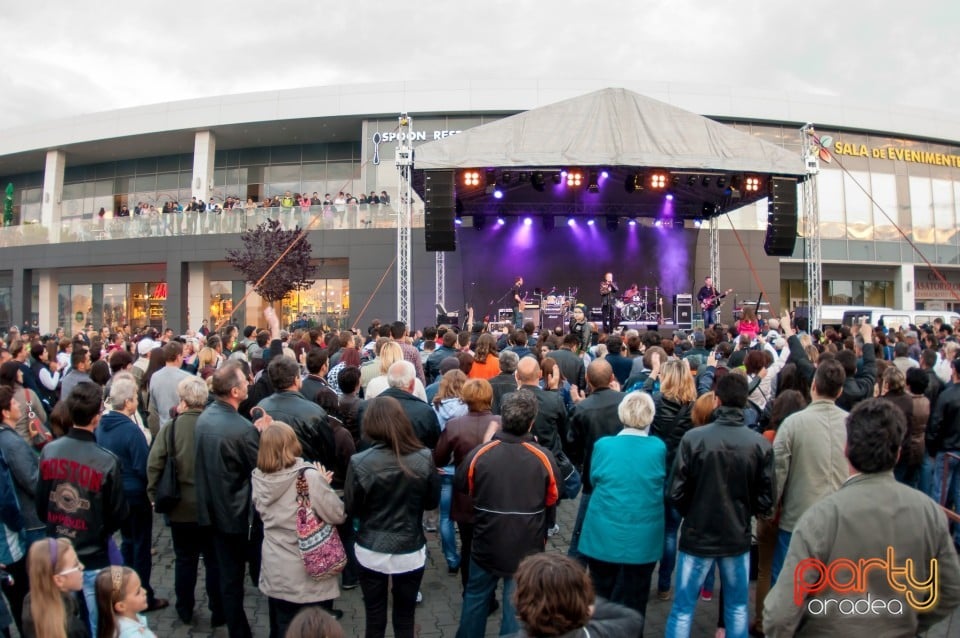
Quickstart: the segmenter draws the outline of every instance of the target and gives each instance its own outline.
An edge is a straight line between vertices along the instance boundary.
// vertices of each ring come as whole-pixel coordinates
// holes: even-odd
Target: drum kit
[[[662,310],[662,302],[658,285],[652,288],[645,286],[637,290],[637,294],[623,297],[615,302],[619,322],[658,322],[663,315]]]

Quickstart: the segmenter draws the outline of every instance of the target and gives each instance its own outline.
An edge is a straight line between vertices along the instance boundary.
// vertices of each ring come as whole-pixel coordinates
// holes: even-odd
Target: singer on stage
[[[522,290],[523,280],[523,276],[517,276],[510,293],[513,312],[513,322],[516,329],[520,329],[523,324],[524,294]]]
[[[618,288],[613,278],[613,273],[607,272],[600,284],[602,325],[604,333],[610,334],[614,327],[614,320],[615,304],[618,292]]]

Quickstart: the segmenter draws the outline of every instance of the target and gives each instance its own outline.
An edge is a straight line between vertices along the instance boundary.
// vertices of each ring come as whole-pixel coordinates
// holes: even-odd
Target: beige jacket
[[[897,638],[921,634],[951,613],[960,601],[960,565],[948,528],[946,516],[935,502],[923,493],[896,482],[892,472],[854,475],[836,492],[813,505],[803,516],[794,529],[788,553],[778,580],[765,599],[763,629],[768,637],[806,636],[820,638]],[[802,560],[816,559],[825,567],[842,558],[857,564],[861,561],[878,559],[886,563],[889,548],[894,548],[894,569],[903,569],[907,560],[912,560],[911,573],[920,581],[929,580],[930,560],[937,560],[939,599],[932,609],[920,614],[909,605],[904,593],[894,591],[888,580],[885,566],[870,567],[866,579],[866,592],[840,593],[828,586],[817,593],[806,593],[819,576],[818,568],[800,569],[800,579],[809,586],[800,588],[800,605],[795,600],[797,568]],[[876,613],[841,613],[841,609],[865,609],[867,596],[873,601],[898,601],[903,614],[897,614],[898,605],[874,606]],[[841,569],[836,579],[839,583],[849,582],[849,570]],[[920,591],[919,600],[926,601],[926,595]],[[896,581],[905,582],[901,574]]]
[[[297,507],[296,480],[301,468],[310,468],[305,473],[312,508],[321,520],[334,525],[342,523],[346,518],[342,501],[313,466],[298,458],[292,467],[267,474],[256,468],[252,475],[252,501],[263,521],[264,533],[259,589],[268,596],[295,603],[310,603],[333,599],[339,596],[338,578],[335,576],[316,581],[308,576],[299,553],[296,526],[296,511]]]
[[[846,437],[845,421],[848,413],[835,405],[831,400],[814,400],[807,408],[788,417],[778,429],[773,445],[778,499],[782,507],[779,525],[781,530],[792,531],[800,517],[810,506],[838,489],[849,475],[849,466],[845,455]]]

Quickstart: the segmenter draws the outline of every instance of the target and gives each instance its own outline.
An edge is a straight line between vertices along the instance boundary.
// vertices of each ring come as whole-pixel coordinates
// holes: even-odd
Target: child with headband
[[[131,638],[135,637],[156,638],[155,634],[148,628],[146,618],[139,613],[147,609],[147,594],[136,571],[127,567],[112,566],[103,569],[97,574],[95,587],[99,617],[98,634],[97,638]]]
[[[23,612],[23,626],[25,638],[90,638],[88,624],[81,618],[79,605],[74,593],[82,590],[84,566],[79,560],[70,540],[49,538],[35,541],[29,550],[27,559],[30,591],[24,599]]]

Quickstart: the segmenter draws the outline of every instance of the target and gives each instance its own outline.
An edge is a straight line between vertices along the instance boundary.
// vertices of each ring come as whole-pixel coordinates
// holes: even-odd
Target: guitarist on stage
[[[510,292],[513,312],[513,321],[516,329],[521,329],[523,324],[524,294],[522,290],[523,280],[523,276],[517,276]]]
[[[701,306],[703,317],[704,327],[707,328],[716,323],[716,309],[719,305],[721,301],[729,292],[719,293],[715,288],[711,277],[707,276],[704,280],[704,285],[697,294],[697,298]]]

